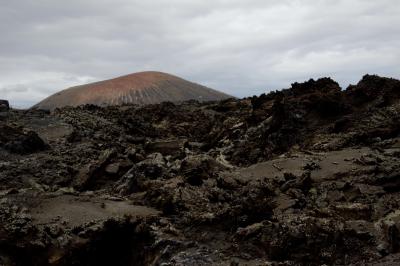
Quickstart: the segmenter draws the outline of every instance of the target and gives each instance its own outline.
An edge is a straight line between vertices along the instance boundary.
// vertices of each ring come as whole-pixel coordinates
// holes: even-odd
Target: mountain
[[[183,79],[173,75],[165,73],[152,71],[141,72],[119,77],[112,79],[68,88],[50,96],[37,104],[33,107],[39,109],[52,110],[59,107],[70,106],[77,106],[87,104],[92,104],[100,106],[105,106],[127,104],[135,104],[142,105],[159,103],[165,101],[178,102],[190,100],[207,101],[211,101],[232,98],[232,96]]]

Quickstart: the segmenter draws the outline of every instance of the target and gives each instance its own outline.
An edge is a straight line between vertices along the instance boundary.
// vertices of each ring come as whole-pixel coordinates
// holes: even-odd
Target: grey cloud
[[[0,94],[16,102],[37,101],[63,88],[85,82],[104,79],[143,70],[158,70],[168,72],[237,96],[246,96],[289,86],[291,82],[331,75],[344,86],[356,82],[365,72],[400,78],[400,16],[400,7],[395,0],[370,1],[362,0],[298,0],[294,1],[238,0],[191,1],[179,0],[134,1],[130,0],[72,0],[63,2],[51,0],[21,0],[0,2]],[[19,86],[27,87],[24,91],[12,90]]]
[[[22,93],[28,91],[28,88],[21,84],[15,84],[8,87],[0,88],[0,93],[3,95],[7,95],[11,93]]]

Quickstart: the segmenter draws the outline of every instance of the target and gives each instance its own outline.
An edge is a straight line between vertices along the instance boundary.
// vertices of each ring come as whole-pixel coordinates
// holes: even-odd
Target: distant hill
[[[71,106],[77,106],[87,104],[92,104],[100,106],[118,105],[125,104],[137,104],[142,105],[159,103],[166,101],[177,102],[189,100],[208,101],[220,100],[233,97],[223,93],[183,79],[170,74],[159,72],[149,71],[147,72],[141,72],[119,77],[113,79],[72,87],[61,91],[52,95],[35,105],[33,108],[52,110],[58,107]]]

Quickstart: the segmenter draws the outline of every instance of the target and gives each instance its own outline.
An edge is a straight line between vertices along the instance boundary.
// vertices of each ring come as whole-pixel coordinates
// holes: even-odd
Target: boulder
[[[216,161],[215,159],[208,155],[189,155],[182,161],[180,170],[182,174],[186,177],[187,182],[192,185],[201,185],[204,179],[206,179],[212,176],[217,172],[224,170],[226,170],[226,167]]]
[[[25,132],[21,129],[5,125],[0,125],[0,146],[6,150],[12,153],[21,154],[27,154],[36,152],[41,150],[45,150],[48,146],[38,135],[35,131],[29,131]]]
[[[9,102],[6,100],[0,100],[0,112],[7,112],[9,109]]]
[[[145,148],[147,153],[156,153],[156,152],[160,153],[165,156],[168,155],[176,156],[180,156],[184,152],[184,148],[187,141],[186,139],[177,139],[175,140],[168,140],[156,141],[147,143]]]
[[[375,223],[375,227],[377,230],[377,235],[378,239],[377,244],[377,248],[380,253],[385,254],[393,253],[398,251],[398,245],[400,238],[400,210],[395,210],[384,217]]]
[[[114,175],[118,174],[118,173],[120,169],[120,163],[115,163],[107,165],[105,169],[106,173],[111,174],[109,175]]]
[[[367,205],[368,204],[356,203],[339,203],[341,204],[336,204],[334,207],[336,211],[339,216],[346,219],[361,220],[369,220],[370,218],[372,213],[371,206]]]
[[[100,156],[97,160],[87,164],[80,169],[73,183],[74,188],[78,190],[84,190],[92,188],[92,187],[96,181],[96,179],[100,177],[106,170],[105,169],[112,157],[114,157],[117,152],[113,149],[106,149]]]
[[[148,155],[146,159],[137,164],[138,167],[143,174],[145,176],[151,179],[156,179],[162,177],[165,171],[166,162],[165,159],[161,153],[153,153],[149,155]]]

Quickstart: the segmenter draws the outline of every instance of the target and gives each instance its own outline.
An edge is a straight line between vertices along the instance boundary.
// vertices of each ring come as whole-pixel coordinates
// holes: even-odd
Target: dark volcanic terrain
[[[77,106],[87,104],[91,104],[99,106],[106,106],[130,104],[144,105],[147,104],[154,104],[167,101],[174,102],[180,102],[189,100],[206,101],[212,101],[225,99],[233,97],[220,92],[166,73],[152,71],[136,73],[112,79],[69,88],[55,94],[45,99],[36,105],[35,108],[47,110],[68,106]]]
[[[293,84],[290,89],[244,99],[229,99],[218,102],[204,102],[190,101],[178,104],[168,102],[143,106],[132,105],[101,107],[90,105],[57,109],[50,113],[38,110],[18,111],[9,109],[7,102],[0,102],[0,265],[391,265],[400,265],[400,81],[367,74],[358,84],[343,90],[332,80],[328,78]]]

